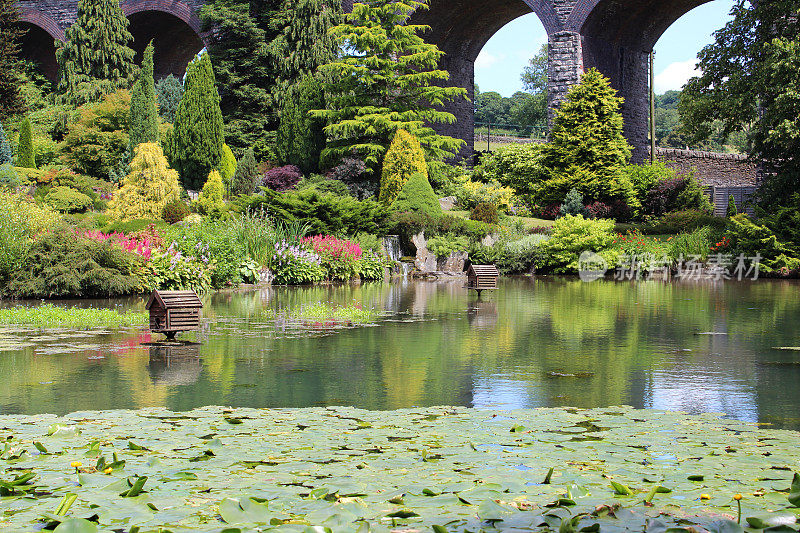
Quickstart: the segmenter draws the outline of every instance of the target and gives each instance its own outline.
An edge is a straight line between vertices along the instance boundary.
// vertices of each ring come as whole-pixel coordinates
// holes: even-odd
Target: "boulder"
[[[453,196],[448,196],[439,199],[439,203],[443,211],[448,211],[452,210],[455,206],[456,202],[456,198]]]
[[[439,270],[448,273],[456,273],[458,274],[463,273],[465,264],[468,257],[468,252],[464,251],[452,252],[447,258],[439,261]]]

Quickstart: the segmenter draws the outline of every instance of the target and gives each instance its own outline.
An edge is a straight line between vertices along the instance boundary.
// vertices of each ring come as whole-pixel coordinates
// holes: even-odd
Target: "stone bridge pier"
[[[461,155],[470,155],[473,149],[474,111],[472,102],[474,89],[474,62],[486,42],[507,23],[525,14],[536,13],[547,33],[549,46],[549,76],[548,99],[551,116],[571,86],[578,82],[585,69],[595,67],[608,77],[624,99],[625,135],[634,148],[634,161],[643,161],[648,151],[648,99],[649,67],[648,56],[658,39],[670,25],[690,10],[711,0],[491,0],[430,0],[430,9],[414,13],[411,21],[432,27],[425,38],[446,52],[441,65],[451,73],[451,83],[467,89],[469,101],[454,102],[446,107],[457,117],[457,123],[439,126],[440,132],[466,140],[467,144]],[[155,40],[155,72],[159,78],[171,73],[182,75],[189,60],[204,46],[205,40],[197,13],[204,0],[122,0],[122,9],[129,18],[135,49],[140,56],[150,39]],[[23,56],[38,62],[45,74],[53,79],[56,74],[53,40],[63,39],[65,30],[76,18],[77,0],[19,0],[22,21],[28,32],[22,43]],[[345,10],[352,6],[352,0],[342,0]]]

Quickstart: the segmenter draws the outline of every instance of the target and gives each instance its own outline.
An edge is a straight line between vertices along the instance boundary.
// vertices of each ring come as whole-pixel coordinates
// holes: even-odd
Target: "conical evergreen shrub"
[[[153,60],[154,48],[151,40],[145,50],[139,76],[131,91],[131,100],[129,126],[129,150],[131,154],[138,145],[144,143],[160,143],[158,127],[159,122],[154,83],[154,69]]]
[[[426,175],[422,173],[418,172],[413,174],[404,185],[397,197],[392,203],[390,209],[401,212],[419,212],[424,213],[433,217],[438,217],[443,213],[437,197]]]
[[[11,147],[9,143],[4,129],[1,122],[0,124],[0,165],[7,163],[11,163],[13,158],[13,153]]]
[[[384,158],[379,193],[379,201],[385,205],[389,205],[395,200],[405,184],[412,175],[418,173],[423,175],[428,180],[428,168],[425,159],[425,154],[417,138],[404,130],[397,130]]]
[[[249,148],[245,153],[243,157],[238,161],[231,188],[231,194],[236,195],[247,195],[252,194],[257,190],[259,182],[259,177],[257,165],[255,158],[253,149]]]
[[[197,59],[188,65],[186,76],[185,91],[177,110],[171,145],[170,161],[181,176],[181,180],[186,188],[196,190],[202,187],[211,171],[219,167],[224,141],[223,122],[219,104],[220,100],[215,84],[215,79],[208,53],[204,53]]]
[[[26,168],[36,168],[34,147],[33,142],[32,128],[30,120],[26,117],[22,122],[19,129],[19,138],[17,150],[17,157],[16,166]]]

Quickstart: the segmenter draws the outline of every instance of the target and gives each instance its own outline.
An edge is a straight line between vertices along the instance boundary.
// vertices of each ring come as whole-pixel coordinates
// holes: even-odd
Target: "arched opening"
[[[579,26],[582,38],[583,65],[585,69],[596,67],[611,79],[611,83],[625,100],[623,111],[625,122],[625,135],[634,147],[633,161],[640,161],[644,159],[648,143],[649,97],[649,55],[658,40],[672,24],[693,9],[712,0],[583,0],[590,10],[583,23]]]
[[[485,44],[475,60],[475,76],[476,92],[474,100],[475,112],[475,149],[479,151],[490,150],[497,146],[509,142],[524,142],[534,136],[542,136],[546,127],[547,113],[547,73],[548,67],[547,48],[548,36],[543,24],[535,13],[528,13],[508,23],[496,32]],[[535,67],[531,69],[528,83],[523,82],[522,75],[528,69],[533,58],[536,58]]]
[[[200,37],[191,26],[178,17],[162,11],[140,11],[129,15],[130,24],[129,29],[134,38],[133,48],[136,52],[136,63],[140,62],[147,44],[152,40],[154,44],[154,75],[157,80],[172,74],[182,77],[188,64],[197,53],[203,49],[204,45]]]
[[[521,0],[498,0],[492,3],[475,0],[434,0],[430,5],[430,9],[417,12],[411,17],[411,23],[431,26],[431,30],[423,35],[426,41],[437,45],[445,54],[441,62],[441,67],[450,73],[450,84],[467,89],[468,100],[461,100],[447,105],[446,109],[455,115],[456,123],[437,126],[437,130],[444,134],[466,140],[466,145],[459,157],[471,157],[474,146],[474,106],[475,62],[479,54],[490,39],[508,23],[525,15],[535,13],[543,20],[542,16],[530,6],[540,4],[535,0],[531,5]]]
[[[20,53],[20,58],[26,61],[33,63],[40,72],[48,79],[54,82],[57,78],[57,65],[55,53],[55,42],[53,37],[45,30],[34,24],[27,22],[19,23],[25,32],[21,40]]]

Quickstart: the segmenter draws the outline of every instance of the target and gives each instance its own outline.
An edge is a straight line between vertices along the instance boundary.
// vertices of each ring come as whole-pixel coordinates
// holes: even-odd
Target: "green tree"
[[[331,29],[339,45],[345,47],[340,58],[320,68],[327,77],[326,94],[330,94],[327,108],[314,111],[315,116],[322,118],[329,124],[324,128],[329,140],[321,158],[326,165],[335,164],[344,156],[355,155],[363,159],[372,174],[377,171],[391,139],[397,129],[404,129],[419,139],[430,160],[441,160],[455,154],[464,144],[462,140],[437,134],[430,125],[440,123],[453,123],[456,117],[440,109],[442,104],[465,97],[466,89],[446,86],[449,74],[437,67],[443,54],[436,46],[425,42],[419,34],[429,27],[406,23],[411,14],[418,9],[428,9],[427,0],[379,0],[368,4],[357,3],[342,23]]]
[[[571,88],[554,118],[550,143],[542,147],[542,164],[548,178],[537,193],[543,203],[561,203],[569,190],[574,188],[582,194],[584,202],[623,200],[631,207],[638,208],[638,203],[633,185],[623,170],[630,157],[631,149],[623,135],[623,120],[620,109],[623,99],[617,96],[608,79],[595,69],[590,69],[582,76],[581,83]]]
[[[222,178],[226,191],[230,190],[233,178],[235,174],[237,162],[235,157],[230,148],[227,144],[223,144],[222,153],[218,169]]]
[[[24,101],[20,93],[21,79],[21,66],[18,58],[19,46],[19,39],[22,34],[19,24],[18,3],[14,0],[0,0],[0,118],[6,118],[24,111]]]
[[[393,210],[403,212],[421,212],[434,217],[440,216],[443,213],[437,197],[431,186],[429,181],[425,174],[418,172],[411,175],[403,186],[395,200],[391,203],[390,208]]]
[[[325,145],[325,136],[321,120],[310,115],[310,110],[319,109],[325,106],[324,95],[321,82],[315,76],[307,76],[288,91],[289,95],[285,98],[281,113],[280,124],[277,134],[276,150],[280,163],[284,165],[289,164],[297,165],[306,175],[318,169],[320,155]]]
[[[33,143],[32,126],[29,118],[25,117],[22,122],[19,129],[19,136],[16,166],[26,168],[36,168],[35,159],[35,151]]]
[[[158,143],[160,139],[158,127],[159,123],[154,84],[153,63],[153,56],[154,50],[152,40],[145,48],[142,65],[138,79],[132,88],[129,125],[129,152],[132,156],[134,148],[142,143]]]
[[[483,124],[490,124],[495,125],[511,123],[510,112],[510,101],[497,92],[493,91],[485,92],[481,92],[477,86],[475,87],[474,104],[475,111],[474,118],[475,122]]]
[[[75,23],[66,30],[66,42],[60,43],[57,50],[59,69],[59,78],[58,89],[66,102],[77,105],[96,100],[102,95],[120,88],[128,88],[132,77],[136,70],[134,63],[135,52],[129,46],[134,39],[128,29],[129,23],[121,8],[118,0],[79,0],[77,8],[77,18]]]
[[[800,161],[795,155],[800,152],[800,0],[776,0],[754,3],[738,0],[732,10],[733,19],[723,28],[715,33],[715,41],[700,52],[698,66],[702,74],[687,82],[679,108],[683,122],[694,139],[707,139],[712,132],[715,121],[721,121],[724,134],[748,129],[752,145],[748,151],[751,156],[764,162],[769,172],[760,190],[762,203],[780,205],[793,201],[786,191],[800,188]]]
[[[271,156],[270,141],[275,139],[269,132],[277,127],[278,113],[273,98],[272,88],[279,73],[269,47],[272,38],[268,33],[265,24],[273,13],[277,0],[258,2],[217,0],[205,5],[200,12],[206,29],[214,28],[208,50],[213,64],[220,97],[220,106],[225,125],[225,134],[228,144],[241,153],[252,146],[258,159],[265,159]],[[257,15],[262,12],[268,15],[262,18]]]
[[[217,169],[220,162],[224,142],[222,113],[219,105],[220,99],[215,86],[215,79],[209,55],[204,53],[187,67],[185,83],[185,92],[178,107],[170,144],[171,151],[169,158],[172,165],[180,174],[182,182],[187,189],[199,189],[212,169]]]
[[[303,79],[316,73],[321,65],[329,63],[337,57],[339,50],[338,42],[331,33],[331,29],[341,21],[341,2],[329,2],[321,0],[284,0],[277,14],[270,22],[270,27],[277,30],[278,34],[270,44],[270,52],[279,66],[279,77],[273,89],[277,103],[281,103],[289,88]]]
[[[155,89],[157,97],[159,114],[166,123],[174,123],[177,109],[183,94],[183,85],[179,79],[172,74],[156,82]]]
[[[525,66],[521,75],[524,90],[533,94],[544,94],[546,99],[548,84],[548,44],[543,44],[537,53],[529,60],[529,64]]]
[[[728,202],[726,210],[726,217],[733,217],[738,213],[735,201],[733,195],[729,195]]]
[[[198,198],[195,202],[195,206],[198,212],[206,215],[219,216],[222,212],[224,208],[224,185],[220,173],[212,169],[202,189]]]
[[[244,156],[238,161],[233,179],[232,190],[232,194],[237,195],[247,195],[252,194],[256,191],[259,181],[259,175],[253,149],[249,148],[245,152]]]
[[[389,206],[398,196],[412,174],[422,174],[427,180],[428,172],[425,156],[419,141],[412,135],[404,130],[397,130],[386,154],[383,163],[380,185],[379,202]]]
[[[0,123],[0,165],[12,162],[13,157],[13,153],[11,147],[9,143],[4,129],[2,123]]]

